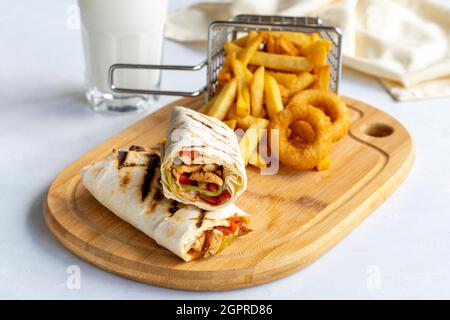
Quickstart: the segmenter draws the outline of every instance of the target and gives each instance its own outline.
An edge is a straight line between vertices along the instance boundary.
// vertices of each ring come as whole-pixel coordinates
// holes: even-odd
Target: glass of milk
[[[161,64],[164,25],[167,11],[167,0],[78,0],[80,10],[82,35],[86,68],[85,72],[86,82],[86,96],[93,109],[97,111],[129,112],[144,111],[148,110],[156,100],[156,96],[149,95],[121,94],[113,93],[108,86],[108,70],[111,65],[117,63],[148,64]],[[160,81],[160,70],[120,70],[115,77],[115,83],[122,87],[142,89],[159,89]]]

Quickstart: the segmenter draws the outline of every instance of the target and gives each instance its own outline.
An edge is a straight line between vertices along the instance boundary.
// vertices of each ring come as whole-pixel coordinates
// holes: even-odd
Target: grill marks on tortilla
[[[162,192],[160,187],[158,187],[155,189],[154,200],[154,201],[158,203],[159,202],[163,199],[165,198]]]
[[[153,196],[153,200],[151,202],[149,210],[150,213],[154,212],[154,209],[155,211],[157,205],[159,205],[162,200],[165,199],[165,198],[159,185],[155,188],[155,192]]]
[[[205,117],[204,120],[197,118],[197,116],[192,114],[187,114],[187,116],[191,118],[193,120],[199,123],[203,126],[208,128],[210,131],[219,136],[223,138],[225,143],[228,141],[229,137],[228,137],[220,132],[219,132],[210,124],[206,122],[210,120]]]
[[[170,214],[170,218],[171,217],[179,210],[178,205],[179,203],[177,201],[173,200],[169,202],[171,203],[170,204],[168,210]]]
[[[155,171],[159,166],[160,161],[160,157],[158,155],[154,154],[149,154],[148,157],[149,158],[144,178],[144,180],[141,187],[141,200],[144,201],[148,195],[151,189],[152,181],[155,175]]]
[[[154,212],[156,208],[165,198],[162,192],[159,182],[159,178],[160,156],[156,153],[150,152],[144,148],[136,145],[129,146],[129,151],[125,151],[121,150],[117,151],[118,169],[134,167],[145,167],[145,171],[142,183],[140,187],[140,197],[143,203],[151,194],[151,202],[148,207],[148,212]],[[131,181],[131,173],[125,170],[125,174],[120,177],[120,185],[123,190]],[[137,159],[138,163],[129,163],[126,162],[129,152],[138,152]],[[145,156],[147,159],[146,163],[139,163],[144,160]],[[171,209],[175,212],[179,209],[175,206],[178,209]],[[131,160],[133,157],[129,156]]]
[[[137,146],[134,145],[129,148],[129,150],[130,151],[122,150],[117,151],[118,170],[119,169],[131,167],[141,167],[145,166],[145,165],[137,163],[127,163],[127,159],[129,154],[129,151],[132,152],[146,152],[144,148]]]
[[[131,181],[130,172],[125,172],[125,173],[120,179],[120,186],[122,189],[126,189],[126,188]]]
[[[128,155],[128,151],[118,151],[118,168],[121,169],[124,165],[126,161],[126,159]]]
[[[205,218],[206,212],[206,210],[202,209],[201,210],[197,219],[196,227],[198,228],[202,228],[201,227]]]
[[[144,152],[145,150],[146,149],[140,146],[134,145],[133,145],[129,147],[129,151]]]
[[[193,116],[195,115],[186,115],[189,117],[193,120],[199,123],[203,126],[208,128],[213,136],[219,140],[223,144],[219,147],[212,144],[208,144],[208,148],[214,149],[221,153],[226,153],[230,155],[234,158],[234,156],[233,156],[236,152],[234,148],[232,146],[229,141],[229,137],[226,136],[216,131],[215,131],[213,127],[198,119]],[[196,134],[197,138],[201,139],[203,138],[197,135]],[[200,146],[204,148],[204,145]]]

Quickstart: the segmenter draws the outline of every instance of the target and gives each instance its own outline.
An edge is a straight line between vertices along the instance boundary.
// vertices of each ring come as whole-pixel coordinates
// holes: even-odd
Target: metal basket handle
[[[245,14],[241,14],[236,16],[231,20],[233,21],[245,23],[253,23],[284,24],[298,25],[311,26],[318,26],[322,25],[322,21],[319,16],[303,17],[305,16],[296,17],[268,15],[259,15]]]
[[[135,64],[127,64],[123,63],[115,64],[111,65],[108,71],[108,81],[110,89],[114,92],[120,93],[137,94],[163,95],[176,96],[182,96],[195,97],[200,95],[206,90],[206,86],[201,89],[194,91],[178,91],[156,90],[137,89],[117,87],[114,83],[114,72],[118,69],[147,69],[166,70],[189,71],[196,71],[200,70],[207,65],[207,60],[197,65],[192,66],[174,65],[157,65]]]

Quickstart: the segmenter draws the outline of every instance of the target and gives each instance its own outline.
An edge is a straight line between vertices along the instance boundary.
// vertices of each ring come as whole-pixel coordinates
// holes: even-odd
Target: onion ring
[[[298,120],[290,125],[290,129],[292,130],[292,134],[291,137],[299,138],[300,139],[305,143],[311,143],[314,139],[315,135],[314,131],[309,123],[301,120]]]
[[[301,92],[295,95],[290,101],[287,107],[288,108],[294,105],[311,105],[321,110],[330,118],[332,126],[331,130],[332,130],[333,141],[337,141],[346,135],[349,129],[350,124],[348,110],[344,102],[336,94],[320,90],[310,89]]]
[[[298,170],[310,170],[317,166],[329,153],[332,145],[331,123],[328,117],[320,110],[310,105],[296,104],[283,110],[274,115],[269,125],[269,129],[278,129],[279,133],[279,160],[285,165]],[[307,144],[301,143],[298,145],[293,141],[288,140],[287,133],[289,125],[299,120],[304,121],[311,125],[315,133],[314,141]]]
[[[310,143],[314,141],[315,133],[310,124],[307,122],[299,120],[291,124],[289,128],[293,131],[290,137],[300,141],[295,141],[296,143],[300,143],[300,145],[304,145]],[[330,157],[326,156],[318,163],[315,169],[318,171],[322,171],[328,169],[330,165]]]

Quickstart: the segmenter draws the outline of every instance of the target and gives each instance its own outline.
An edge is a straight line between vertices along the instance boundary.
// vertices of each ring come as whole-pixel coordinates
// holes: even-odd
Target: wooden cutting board
[[[350,109],[352,126],[348,135],[333,146],[330,169],[320,172],[298,172],[282,167],[276,176],[260,175],[258,169],[248,167],[248,189],[236,204],[254,216],[253,232],[239,239],[216,257],[186,263],[170,252],[156,244],[152,239],[117,217],[95,200],[80,182],[80,169],[91,162],[103,158],[115,148],[127,147],[132,144],[151,146],[163,138],[170,109],[177,104],[197,108],[204,99],[200,97],[179,100],[146,117],[117,135],[98,146],[65,168],[50,186],[45,207],[45,218],[50,230],[65,247],[82,258],[105,270],[139,281],[165,287],[190,290],[222,290],[246,287],[264,283],[287,275],[307,265],[322,255],[353,229],[387,197],[396,189],[407,175],[413,163],[414,155],[412,140],[405,128],[396,120],[376,108],[349,98],[344,98]]]

